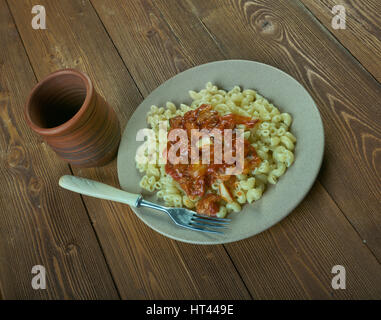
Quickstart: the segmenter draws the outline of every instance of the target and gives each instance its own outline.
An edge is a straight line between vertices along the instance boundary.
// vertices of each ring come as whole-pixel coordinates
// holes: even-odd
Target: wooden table
[[[381,84],[381,3],[377,0],[285,0],[281,1],[153,0],[129,1],[107,0],[0,0],[0,292],[2,299],[311,299],[381,299],[381,293]],[[59,177],[65,174],[74,174],[118,186],[116,161],[102,168],[82,169],[71,167],[59,159],[47,145],[27,127],[23,117],[23,106],[30,89],[47,74],[62,68],[76,68],[89,74],[98,90],[115,109],[123,126],[140,103],[151,91],[172,76],[195,65],[223,59],[249,59],[272,65],[289,73],[304,85],[318,105],[325,127],[326,147],[322,169],[316,182],[305,200],[283,221],[260,235],[232,244],[212,246],[197,246],[170,240],[148,228],[125,205],[81,196],[59,188],[57,184]],[[332,28],[332,7],[338,2],[346,7],[346,30]],[[31,285],[33,265],[43,265],[46,269],[46,290],[34,290]],[[32,29],[32,7],[37,4],[45,6],[47,30]],[[334,265],[343,265],[346,271],[346,290],[331,287]]]

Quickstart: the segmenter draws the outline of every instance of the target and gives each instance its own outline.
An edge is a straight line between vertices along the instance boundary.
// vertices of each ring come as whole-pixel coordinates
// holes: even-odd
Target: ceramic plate
[[[293,120],[291,130],[297,138],[294,163],[279,180],[276,185],[269,185],[260,200],[252,204],[245,204],[241,213],[233,213],[228,216],[232,219],[230,229],[223,235],[212,235],[185,229],[175,225],[166,214],[146,208],[132,208],[138,217],[150,227],[160,233],[173,239],[185,242],[199,244],[218,244],[236,241],[253,236],[269,228],[284,218],[299,204],[309,191],[315,180],[321,165],[324,147],[324,133],[320,114],[313,100],[303,86],[290,76],[279,69],[258,62],[238,60],[229,60],[209,63],[187,70],[170,79],[152,92],[139,106],[129,121],[124,132],[118,154],[118,172],[120,184],[123,189],[130,192],[143,194],[146,200],[160,203],[153,194],[142,190],[139,186],[141,175],[135,166],[135,153],[141,142],[136,142],[136,134],[139,129],[147,127],[146,120],[146,115],[152,105],[165,106],[166,101],[171,101],[178,105],[182,103],[190,104],[192,100],[188,94],[188,90],[200,91],[209,80],[222,89],[229,90],[235,85],[239,85],[243,89],[255,89],[283,112],[291,113]]]

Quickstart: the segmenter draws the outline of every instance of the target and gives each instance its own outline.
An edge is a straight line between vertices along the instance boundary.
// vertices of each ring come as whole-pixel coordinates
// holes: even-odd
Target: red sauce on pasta
[[[252,129],[260,120],[233,114],[228,114],[221,117],[217,111],[213,110],[211,105],[203,104],[199,108],[187,112],[182,116],[178,116],[170,119],[170,129],[168,137],[173,129],[182,129],[186,130],[188,139],[188,148],[187,153],[183,156],[187,157],[187,164],[180,163],[174,164],[168,161],[165,167],[166,173],[179,183],[181,187],[192,200],[200,199],[196,207],[197,212],[209,215],[215,215],[219,211],[221,198],[220,196],[211,192],[211,185],[218,179],[223,181],[227,188],[232,188],[236,179],[235,175],[227,175],[226,170],[232,168],[236,165],[228,163],[225,154],[219,162],[214,155],[215,147],[218,144],[224,151],[224,129],[235,129],[239,123]],[[210,144],[210,161],[206,164],[202,162],[202,149],[192,146],[197,150],[200,161],[197,163],[192,162],[191,142],[192,129],[204,130],[207,134],[208,140],[208,148]],[[247,173],[252,170],[260,164],[260,159],[257,155],[255,148],[245,139],[244,142],[244,157],[243,174]],[[231,157],[236,157],[236,134],[233,130],[231,145]],[[212,135],[208,136],[214,129],[220,130],[222,139]],[[170,141],[168,138],[167,149],[168,151],[178,141]]]

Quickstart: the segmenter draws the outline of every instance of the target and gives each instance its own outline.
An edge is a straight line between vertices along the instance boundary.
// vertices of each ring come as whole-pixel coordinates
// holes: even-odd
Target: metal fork
[[[79,177],[68,175],[60,177],[59,185],[64,188],[81,194],[94,197],[124,203],[136,207],[146,207],[162,211],[168,214],[174,223],[179,226],[189,229],[197,231],[210,233],[223,234],[222,230],[225,229],[231,220],[230,219],[213,217],[201,215],[191,210],[183,208],[171,208],[163,206],[144,200],[142,196],[138,194],[133,194],[113,187],[99,182]]]

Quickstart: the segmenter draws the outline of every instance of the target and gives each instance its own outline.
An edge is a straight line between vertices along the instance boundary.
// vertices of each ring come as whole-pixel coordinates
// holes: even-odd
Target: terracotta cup
[[[76,70],[68,69],[52,73],[34,87],[29,96],[25,108],[25,116],[27,123],[36,133],[40,134],[51,148],[63,159],[73,165],[80,167],[92,167],[105,165],[116,156],[120,139],[120,126],[115,112],[95,90],[91,81],[87,75]]]

